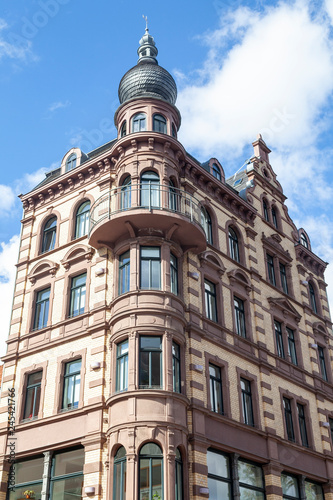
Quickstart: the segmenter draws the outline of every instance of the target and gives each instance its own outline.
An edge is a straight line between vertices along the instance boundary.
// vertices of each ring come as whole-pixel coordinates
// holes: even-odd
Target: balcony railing
[[[95,226],[104,220],[110,220],[113,216],[122,212],[140,211],[155,212],[162,211],[180,215],[187,218],[188,220],[201,226],[201,210],[199,201],[189,193],[173,187],[169,187],[153,184],[142,184],[121,186],[113,189],[96,200],[90,211],[90,223],[89,234],[91,234]]]

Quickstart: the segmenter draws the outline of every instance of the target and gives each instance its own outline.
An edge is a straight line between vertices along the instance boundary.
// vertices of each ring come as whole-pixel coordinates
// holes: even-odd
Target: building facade
[[[270,151],[260,135],[253,143],[254,153],[242,171],[227,180],[220,162],[214,158],[202,164],[188,154],[176,137],[182,120],[176,106],[177,88],[172,76],[158,64],[156,44],[147,29],[138,49],[139,62],[123,76],[119,86],[120,105],[114,117],[118,138],[87,154],[74,147],[64,157],[60,168],[50,172],[36,188],[22,197],[24,212],[10,331],[4,365],[0,412],[0,499],[71,500],[75,497],[102,500],[276,499],[333,500],[333,392],[331,323],[324,279],[325,262],[313,253],[306,230],[297,229],[289,216],[283,191],[269,160]]]

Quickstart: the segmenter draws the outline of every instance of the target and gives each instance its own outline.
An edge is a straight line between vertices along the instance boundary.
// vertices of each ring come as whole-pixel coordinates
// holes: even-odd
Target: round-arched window
[[[176,449],[175,466],[175,500],[183,500],[183,466],[181,454],[179,450],[179,448]]]
[[[300,240],[301,245],[305,247],[305,248],[309,248],[308,240],[307,239],[304,233],[301,233]]]
[[[114,500],[126,500],[126,450],[122,445],[118,450],[114,458],[114,485],[113,496]]]
[[[163,499],[163,486],[162,482],[163,472],[163,454],[161,449],[156,443],[147,443],[141,447],[139,458],[139,499],[142,500],[146,499],[148,500],[152,500],[156,498]]]
[[[54,249],[55,245],[56,238],[57,218],[58,217],[51,217],[46,223],[44,227],[43,234],[42,249],[42,253],[44,253]]]
[[[139,113],[135,115],[132,120],[132,133],[144,131],[146,130],[146,115],[143,113]]]
[[[221,180],[221,173],[220,169],[217,164],[214,163],[212,167],[212,172],[213,176],[219,180],[220,182]]]
[[[121,127],[120,136],[121,138],[125,136],[126,136],[127,132],[127,125],[126,121],[124,121]]]
[[[230,257],[234,260],[238,262],[240,262],[239,249],[238,237],[235,231],[231,226],[228,231],[229,239],[229,245]]]
[[[213,244],[212,227],[212,223],[211,218],[209,212],[204,208],[206,207],[202,207],[201,210],[201,224],[204,230],[206,235],[206,239],[209,244]]]
[[[147,208],[159,208],[160,204],[160,183],[159,176],[156,172],[152,171],[145,171],[141,176],[141,206]]]
[[[157,132],[165,134],[167,133],[167,122],[164,116],[159,114],[155,114],[153,117],[153,129],[156,133]]]
[[[91,201],[84,201],[79,207],[76,213],[75,237],[76,238],[78,238],[87,234],[88,232],[89,224],[90,202]]]
[[[76,154],[74,153],[70,155],[66,161],[66,166],[65,170],[66,172],[71,170],[75,168],[76,168],[77,158]]]
[[[123,182],[121,188],[121,210],[125,210],[131,207],[131,176],[127,176]]]

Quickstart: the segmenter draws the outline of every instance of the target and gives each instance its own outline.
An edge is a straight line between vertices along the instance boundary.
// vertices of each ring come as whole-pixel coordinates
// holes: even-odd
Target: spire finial
[[[146,32],[150,31],[148,29],[148,17],[144,15],[142,15],[142,16],[146,22]]]

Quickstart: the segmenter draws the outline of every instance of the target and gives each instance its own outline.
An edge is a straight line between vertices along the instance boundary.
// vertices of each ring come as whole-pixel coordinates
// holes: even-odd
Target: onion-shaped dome
[[[177,97],[177,89],[175,81],[168,71],[159,66],[156,58],[158,51],[155,45],[154,39],[149,33],[148,28],[146,28],[145,33],[140,41],[140,45],[138,49],[138,53],[139,57],[137,65],[130,69],[123,77],[120,82],[118,92],[120,103],[122,104],[127,101],[135,98],[150,97],[164,100],[174,105]]]

